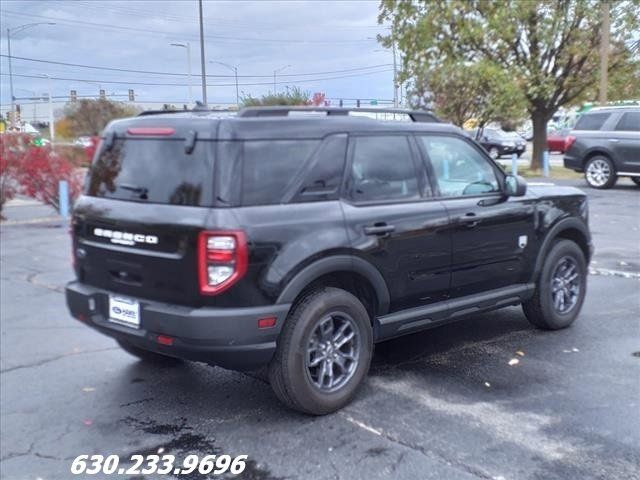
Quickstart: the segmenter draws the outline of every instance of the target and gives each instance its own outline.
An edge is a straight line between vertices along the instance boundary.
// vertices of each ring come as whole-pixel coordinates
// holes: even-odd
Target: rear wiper
[[[148,190],[147,188],[129,184],[119,184],[118,187],[122,189],[129,190],[133,192],[138,193],[140,198],[143,199],[147,199]]]

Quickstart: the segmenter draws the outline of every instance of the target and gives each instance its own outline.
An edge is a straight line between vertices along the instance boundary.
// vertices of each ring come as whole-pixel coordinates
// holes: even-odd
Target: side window
[[[319,140],[259,140],[259,141],[244,141],[242,181],[242,205],[253,205],[276,204],[282,202],[284,194],[308,161],[314,150],[319,145]]]
[[[326,137],[303,172],[300,185],[291,201],[296,202],[303,202],[328,200],[337,198],[342,179],[346,154],[347,134],[340,134]]]
[[[585,114],[579,118],[574,128],[576,130],[600,130],[600,129],[609,117],[611,113],[589,113]]]
[[[496,192],[500,190],[495,170],[483,155],[464,139],[448,136],[419,136],[429,158],[440,192],[441,196],[454,196],[475,195]]]
[[[617,124],[615,128],[616,131],[625,131],[640,132],[640,112],[625,112],[620,119]]]
[[[352,137],[353,149],[353,158],[349,174],[348,191],[349,197],[355,201],[373,201],[413,199],[419,198],[418,178],[408,138],[404,136],[364,136],[360,137]]]

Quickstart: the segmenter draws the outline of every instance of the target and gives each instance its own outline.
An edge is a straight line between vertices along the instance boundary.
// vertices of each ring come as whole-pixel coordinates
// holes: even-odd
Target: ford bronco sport
[[[104,131],[82,195],[74,206],[72,225],[75,279],[65,287],[68,306],[72,316],[116,340],[124,350],[145,360],[188,359],[237,370],[265,369],[277,397],[290,407],[311,414],[326,414],[348,404],[365,378],[376,342],[437,326],[469,314],[520,304],[531,323],[546,330],[568,327],[578,315],[585,297],[588,265],[592,250],[586,196],[575,188],[548,186],[528,189],[523,178],[506,175],[479,145],[457,128],[443,123],[428,112],[377,110],[372,115],[405,116],[409,121],[380,121],[340,108],[247,108],[234,117],[220,118],[211,112],[147,114],[110,123]]]

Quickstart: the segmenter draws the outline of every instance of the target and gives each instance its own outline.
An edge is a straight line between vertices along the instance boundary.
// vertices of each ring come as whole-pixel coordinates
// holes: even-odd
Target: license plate
[[[112,322],[135,328],[140,328],[140,311],[139,302],[134,300],[119,297],[109,296],[109,320]]]

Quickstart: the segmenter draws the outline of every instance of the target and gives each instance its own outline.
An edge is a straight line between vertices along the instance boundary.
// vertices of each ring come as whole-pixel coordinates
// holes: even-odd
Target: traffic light
[[[77,101],[77,91],[75,90],[70,90],[70,100],[73,104],[74,103]]]
[[[134,102],[135,100],[134,90],[133,89],[129,89],[128,92],[128,99],[130,102]]]
[[[105,100],[106,98],[106,93],[104,89],[100,89],[99,92],[99,96],[101,100]]]
[[[360,99],[357,99],[356,104],[357,108],[360,108],[361,104],[360,106]]]

